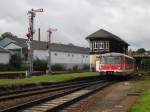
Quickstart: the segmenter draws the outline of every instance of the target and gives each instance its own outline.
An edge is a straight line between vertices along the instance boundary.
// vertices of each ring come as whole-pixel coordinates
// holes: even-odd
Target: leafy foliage
[[[140,54],[144,53],[146,50],[143,48],[139,48],[136,52]]]
[[[1,35],[2,38],[9,37],[15,37],[15,35],[14,35],[10,32],[6,32]]]
[[[15,54],[11,55],[11,57],[9,63],[10,64],[0,64],[0,71],[4,71],[13,70],[18,70],[16,71],[20,70],[18,71],[23,70],[27,69],[26,68],[22,66],[22,59],[20,55],[18,54]]]
[[[144,70],[150,70],[150,59],[143,59],[141,65],[141,69]]]
[[[33,65],[33,69],[36,71],[46,71],[47,67],[47,61],[45,60],[41,60],[37,58],[36,60],[35,58]]]
[[[52,71],[64,71],[65,69],[62,65],[58,64],[55,64],[51,66]]]
[[[22,59],[20,55],[21,54],[14,54],[12,55],[11,56],[10,61],[10,65],[15,68],[17,69],[21,68],[22,64]]]
[[[72,69],[74,71],[78,71],[79,69],[80,68],[76,65],[74,65]]]
[[[0,64],[0,71],[12,70],[14,68],[10,66],[10,64]]]
[[[89,70],[90,68],[90,66],[86,64],[83,65],[83,70]]]

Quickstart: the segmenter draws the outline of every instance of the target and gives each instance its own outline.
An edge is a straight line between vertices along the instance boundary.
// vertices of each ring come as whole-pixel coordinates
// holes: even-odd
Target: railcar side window
[[[114,64],[120,64],[121,61],[119,56],[115,57],[114,58]]]
[[[115,56],[103,56],[101,59],[100,63],[103,64],[120,64],[121,60],[119,59],[122,59],[118,56],[113,57]]]

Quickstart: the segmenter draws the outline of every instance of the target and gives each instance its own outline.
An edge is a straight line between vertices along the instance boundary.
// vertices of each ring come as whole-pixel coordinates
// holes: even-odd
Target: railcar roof
[[[122,56],[122,55],[129,58],[134,59],[133,57],[120,53],[110,52],[112,53],[106,53],[101,55],[104,56]]]

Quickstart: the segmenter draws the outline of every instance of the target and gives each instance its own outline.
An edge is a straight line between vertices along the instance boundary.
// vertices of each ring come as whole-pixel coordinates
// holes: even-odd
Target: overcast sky
[[[41,30],[41,36],[42,40],[47,40],[47,36],[46,31],[49,27],[53,28],[57,28],[57,32],[54,32],[52,36],[52,41],[55,42],[67,44],[68,43],[72,43],[76,45],[88,47],[88,43],[85,39],[85,37],[94,32],[100,29],[104,29],[120,37],[126,41],[130,44],[132,49],[136,49],[142,47],[143,47],[149,50],[150,38],[150,0],[1,0],[0,7],[0,33],[7,32],[11,32],[21,38],[26,38],[25,36],[27,32],[28,22],[27,15],[27,11],[34,7],[34,9],[41,8],[45,9],[43,13],[37,13],[35,20],[35,27],[36,33],[34,37],[37,40],[37,30],[40,26]]]

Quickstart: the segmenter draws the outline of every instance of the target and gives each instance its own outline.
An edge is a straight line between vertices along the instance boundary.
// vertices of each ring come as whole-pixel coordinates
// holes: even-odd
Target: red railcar
[[[100,72],[101,75],[126,75],[134,73],[134,58],[131,57],[127,55],[119,53],[104,53],[106,54],[102,54],[98,60],[96,62],[96,71]]]

